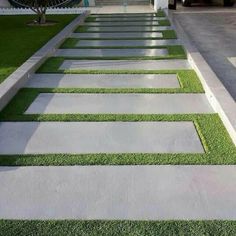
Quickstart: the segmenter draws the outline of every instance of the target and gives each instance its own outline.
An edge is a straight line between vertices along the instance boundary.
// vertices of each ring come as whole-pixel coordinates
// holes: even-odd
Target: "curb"
[[[224,124],[231,138],[236,146],[236,104],[231,96],[219,79],[208,64],[192,41],[190,39],[187,33],[182,26],[174,16],[175,13],[171,11],[166,11],[166,13],[169,17],[174,29],[175,29],[179,39],[182,41],[187,53],[188,60],[190,64],[196,72],[199,77],[202,84],[205,90],[208,100],[212,106],[214,110],[218,113]]]
[[[77,28],[78,25],[83,23],[85,18],[90,14],[90,11],[86,11],[78,16],[61,31],[55,36],[51,39],[40,49],[35,53],[16,70],[9,76],[0,84],[0,110],[2,110],[8,103],[18,91],[19,89],[23,87],[30,77],[45,61],[49,57],[54,53],[56,49],[67,37],[71,35],[73,31]]]

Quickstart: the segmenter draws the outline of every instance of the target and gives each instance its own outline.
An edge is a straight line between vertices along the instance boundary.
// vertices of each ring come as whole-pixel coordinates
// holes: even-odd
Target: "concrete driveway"
[[[192,41],[197,47],[203,56],[217,75],[223,84],[229,92],[236,102],[236,8],[210,7],[198,7],[184,8],[178,5],[178,10],[174,14],[177,19],[182,25]]]

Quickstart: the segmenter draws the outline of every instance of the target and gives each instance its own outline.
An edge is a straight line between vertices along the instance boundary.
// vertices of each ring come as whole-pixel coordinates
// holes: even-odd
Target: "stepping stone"
[[[96,38],[100,39],[105,38],[115,39],[135,38],[139,38],[143,39],[148,38],[163,38],[163,36],[162,32],[145,32],[147,33],[139,32],[133,32],[129,33],[125,32],[121,32],[103,33],[95,33],[89,32],[91,33],[73,33],[71,37],[74,38]]]
[[[117,27],[122,26],[150,26],[154,25],[157,26],[159,25],[159,21],[158,20],[156,21],[142,21],[144,22],[140,21],[131,21],[127,22],[123,21],[124,22],[117,22],[119,21],[115,22],[114,21],[112,22],[108,21],[94,22],[85,22],[84,25],[87,26],[109,26],[107,27],[113,26]],[[163,19],[159,19],[161,20],[165,20],[165,18]]]
[[[193,123],[191,122],[2,122],[0,125],[0,154],[34,154],[65,153],[70,153],[74,154],[79,153],[205,153]]]
[[[118,17],[157,17],[156,14],[152,13],[131,13],[125,14],[119,13],[116,13],[112,14],[93,14],[90,16],[95,17],[103,18],[109,17],[107,18],[113,17],[117,18]]]
[[[40,93],[37,97],[25,112],[25,114],[74,114],[78,113],[83,114],[173,114],[212,113],[213,111],[204,94],[128,94],[107,94],[65,93]]]
[[[168,54],[168,50],[166,49],[145,49],[134,48],[130,49],[58,49],[55,54],[55,56],[68,57],[132,57],[153,56],[167,56]]]
[[[236,165],[223,166],[171,165],[160,165],[152,166],[70,166],[0,167],[0,187],[1,191],[0,198],[0,219],[65,219],[96,220],[100,219],[109,220],[198,220],[200,219],[209,220],[215,219],[220,220],[236,220],[236,214],[235,208],[236,204],[236,190],[235,186],[236,176]]]
[[[102,88],[179,88],[180,86],[178,79],[176,74],[34,74],[32,79],[27,83],[26,87],[41,88]]]
[[[113,46],[117,47],[122,46],[120,47],[128,46],[133,47],[138,46],[136,47],[154,46],[173,45],[181,45],[181,42],[178,40],[174,40],[168,39],[170,40],[79,40],[77,44],[75,45],[78,47],[115,47]]]
[[[95,18],[94,22],[105,21],[110,21],[108,22],[113,21],[120,22],[124,21],[128,22],[129,21],[155,21],[159,20],[159,17],[147,17],[149,16],[145,17],[146,16],[138,17],[124,17],[120,16],[122,17],[96,17],[96,20]]]
[[[64,70],[168,70],[187,69],[191,69],[191,67],[187,60],[183,60],[177,59],[179,60],[65,60],[62,64],[59,69]]]
[[[122,32],[151,32],[167,30],[171,30],[172,28],[169,26],[150,26],[152,27],[146,26],[130,26],[112,27],[107,27],[100,26],[98,27],[88,27],[86,31],[87,32],[117,32],[115,31]]]

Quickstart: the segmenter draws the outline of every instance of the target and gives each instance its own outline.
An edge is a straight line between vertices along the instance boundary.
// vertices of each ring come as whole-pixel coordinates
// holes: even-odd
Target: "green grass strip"
[[[90,47],[92,46],[85,47],[87,46],[81,46],[83,47],[76,46],[79,41],[78,39],[73,38],[69,38],[64,41],[60,48],[65,49],[74,49],[72,48],[81,49],[167,49],[168,51],[168,55],[162,56],[141,56],[133,57],[135,56],[111,57],[105,57],[103,56],[98,58],[101,58],[120,59],[127,58],[144,58],[163,59],[163,58],[167,59],[171,58],[172,59],[186,59],[186,54],[184,49],[182,45],[173,45],[153,46],[112,46],[108,47],[104,46],[98,46]],[[93,58],[97,58],[98,57],[91,57]],[[89,57],[87,58],[92,58],[90,57]]]
[[[130,92],[134,91],[136,93],[140,92],[151,93],[203,93],[204,91],[202,86],[196,73],[192,70],[152,70],[148,71],[144,70],[135,71],[129,70],[59,70],[59,68],[64,59],[60,58],[53,58],[48,59],[39,69],[36,73],[54,73],[77,74],[176,74],[180,84],[180,88],[131,88],[113,89],[114,92],[123,92],[127,91]],[[111,92],[112,89],[96,89],[96,91],[107,91]],[[82,92],[82,87],[81,90]],[[93,90],[95,89],[90,89]]]
[[[30,235],[51,236],[77,236],[75,235],[84,236],[105,236],[109,235],[116,236],[186,236],[224,236],[228,235],[231,236],[236,235],[236,221],[217,220],[187,221],[182,220],[144,221],[112,220],[114,221],[104,220],[0,220],[0,234],[6,236],[26,236]]]
[[[167,49],[168,53],[167,55],[153,56],[76,56],[54,57],[57,58],[59,62],[59,60],[105,60],[161,60],[166,59],[164,60],[177,59],[185,59],[187,58],[186,53],[182,45],[170,45],[166,46],[159,46],[155,48],[163,49]],[[68,43],[71,43],[67,41],[61,46],[68,49]],[[89,48],[92,49],[96,49],[94,48]]]
[[[157,153],[153,154],[145,153],[130,153],[108,154],[104,153],[92,154],[51,154],[19,155],[0,155],[0,166],[44,166],[53,165],[57,166],[74,165],[158,165],[169,164],[182,165],[189,164],[194,165],[199,164],[203,165],[210,164],[236,164],[236,149],[225,128],[221,120],[217,114],[213,114],[169,115],[139,115],[131,114],[123,115],[101,114],[97,115],[89,114],[40,114],[38,115],[19,115],[20,121],[23,116],[25,121],[29,120],[40,121],[82,121],[120,121],[124,122],[129,121],[135,122],[140,121],[192,121],[195,125],[202,143],[206,152],[202,154],[169,154]],[[12,117],[17,119],[17,113]],[[34,94],[32,94],[33,99]]]
[[[93,70],[79,69],[67,70],[69,69],[63,70],[59,69],[61,65],[64,61],[64,57],[52,57],[47,59],[43,65],[38,69],[36,73],[56,73],[75,74],[174,74],[178,73],[182,71],[193,71],[191,70],[131,70]]]

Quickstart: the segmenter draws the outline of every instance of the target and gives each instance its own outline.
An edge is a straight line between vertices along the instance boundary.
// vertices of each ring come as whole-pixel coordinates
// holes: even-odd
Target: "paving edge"
[[[85,19],[90,13],[90,11],[85,11],[77,17],[63,29],[55,36],[51,39],[41,48],[35,53],[26,61],[15,71],[3,81],[0,85],[0,111],[4,108],[17,92],[21,88],[22,88],[27,81],[30,77],[44,62],[44,61],[54,53],[56,49],[67,37],[71,35],[74,30],[79,26],[77,25],[83,24]]]
[[[224,124],[231,138],[236,146],[236,105],[233,99],[229,93],[223,85],[217,76],[213,71],[192,41],[187,33],[184,29],[180,22],[175,18],[175,12],[166,10],[165,12],[169,17],[169,19],[173,27],[176,31],[178,37],[182,42],[185,48],[188,60],[191,65],[196,72],[205,90],[208,99],[214,110],[218,113]]]

